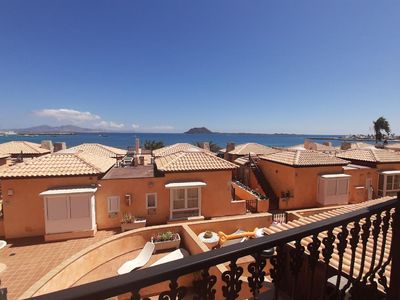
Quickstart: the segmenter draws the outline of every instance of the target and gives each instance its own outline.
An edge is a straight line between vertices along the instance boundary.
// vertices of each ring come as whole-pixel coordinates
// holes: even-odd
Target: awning
[[[206,186],[207,184],[203,182],[178,182],[174,183],[169,183],[164,186],[167,188],[178,188],[191,187],[195,187]]]
[[[41,196],[57,195],[70,194],[90,193],[94,193],[98,190],[97,189],[96,187],[73,187],[67,188],[69,187],[63,187],[65,188],[60,188],[52,189],[45,191],[39,194]]]
[[[324,174],[326,175],[321,175],[322,178],[347,178],[351,177],[351,175],[345,174]]]
[[[400,174],[400,170],[394,170],[390,171],[385,171],[381,172],[381,174],[388,175],[395,175]]]

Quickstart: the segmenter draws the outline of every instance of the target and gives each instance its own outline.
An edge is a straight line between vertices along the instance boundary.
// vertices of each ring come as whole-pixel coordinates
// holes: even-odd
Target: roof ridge
[[[81,155],[87,155],[83,152],[78,152],[80,153],[64,153],[62,154],[72,155],[76,157],[87,165],[91,167],[97,171],[97,172],[102,173],[100,169],[98,167],[82,158]],[[94,155],[99,157],[100,156],[91,153],[90,155]]]
[[[294,165],[298,165],[299,163],[300,156],[301,152],[300,150],[297,150],[294,157],[293,162]]]
[[[182,157],[182,156],[186,154],[184,153],[188,153],[190,152],[181,151],[177,152],[164,156],[161,157],[161,159],[165,159],[165,157],[172,156],[177,156],[173,158],[169,161],[163,166],[164,168],[169,166],[169,165],[173,163],[178,159]]]
[[[378,162],[380,160],[378,156],[377,155],[376,150],[379,150],[377,149],[368,149],[372,154],[376,162]]]

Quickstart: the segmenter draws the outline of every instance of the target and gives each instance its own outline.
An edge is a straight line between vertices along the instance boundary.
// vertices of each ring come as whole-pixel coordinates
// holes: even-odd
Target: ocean
[[[69,135],[45,135],[23,136],[18,135],[0,136],[0,143],[15,140],[21,140],[39,143],[43,140],[51,140],[54,142],[66,142],[68,148],[83,143],[99,143],[120,148],[125,149],[129,146],[134,146],[135,138],[138,137],[142,143],[147,140],[153,140],[162,141],[166,145],[182,142],[189,143],[210,141],[224,148],[228,142],[233,142],[237,144],[252,142],[275,147],[285,147],[299,144],[303,144],[305,138],[313,138],[317,142],[331,141],[334,146],[341,145],[341,136],[329,135],[305,135],[283,134],[230,134],[226,133],[220,134],[190,134],[168,133],[81,133]]]

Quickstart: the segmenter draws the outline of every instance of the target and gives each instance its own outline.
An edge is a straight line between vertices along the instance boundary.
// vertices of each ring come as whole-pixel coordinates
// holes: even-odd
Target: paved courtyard
[[[92,244],[118,233],[117,231],[111,230],[97,232],[96,237],[78,239],[56,242],[45,243],[43,237],[38,237],[15,239],[7,240],[8,245],[4,248],[0,250],[0,262],[8,266],[4,271],[0,273],[1,287],[6,287],[8,290],[8,300],[16,299],[20,296],[38,280],[52,269],[71,256]]]

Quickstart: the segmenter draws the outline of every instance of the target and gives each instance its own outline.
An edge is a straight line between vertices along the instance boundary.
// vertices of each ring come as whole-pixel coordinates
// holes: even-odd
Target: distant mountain
[[[80,127],[72,125],[51,126],[47,125],[39,125],[41,126],[36,126],[27,128],[19,129],[13,129],[15,132],[25,134],[32,134],[59,133],[73,133],[92,132],[99,132],[99,130],[96,130],[85,128]]]
[[[207,134],[214,133],[205,127],[195,127],[193,128],[192,128],[185,132],[185,134]]]

